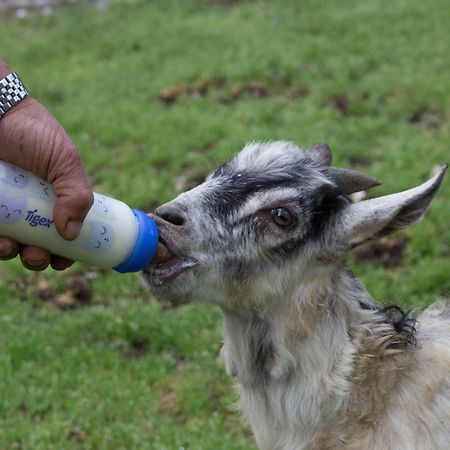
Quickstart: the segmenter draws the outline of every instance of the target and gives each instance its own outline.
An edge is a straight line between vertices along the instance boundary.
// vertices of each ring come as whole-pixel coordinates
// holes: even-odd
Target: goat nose
[[[174,225],[178,226],[182,226],[186,223],[187,219],[185,212],[178,206],[172,203],[168,203],[159,207],[155,210],[155,214],[164,220]]]

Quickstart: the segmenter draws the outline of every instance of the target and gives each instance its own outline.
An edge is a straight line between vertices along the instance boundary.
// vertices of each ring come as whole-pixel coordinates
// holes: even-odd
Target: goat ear
[[[327,143],[320,143],[314,145],[306,150],[308,157],[315,161],[321,165],[326,166],[330,166],[332,160],[332,156],[331,151]]]
[[[328,171],[328,175],[333,179],[334,183],[338,186],[340,190],[343,195],[349,195],[353,193],[366,190],[381,184],[379,180],[359,172],[347,169],[329,168]]]
[[[346,243],[353,247],[371,239],[375,239],[408,226],[419,220],[424,214],[439,188],[448,166],[447,165],[440,168],[439,172],[431,179],[419,186],[402,192],[347,205],[338,215],[337,230]]]

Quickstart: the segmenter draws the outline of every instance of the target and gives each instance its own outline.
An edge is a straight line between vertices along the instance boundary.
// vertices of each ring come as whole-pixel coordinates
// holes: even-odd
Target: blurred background
[[[32,95],[51,110],[78,145],[94,190],[116,197],[135,207],[149,210],[192,187],[251,140],[293,140],[303,148],[325,140],[333,151],[335,166],[358,169],[384,182],[369,195],[378,196],[415,186],[430,176],[434,166],[449,162],[450,3],[446,0],[258,0],[59,0],[0,0],[0,55],[21,76]],[[221,314],[216,308],[199,305],[158,304],[141,285],[137,274],[121,275],[78,264],[64,273],[30,273],[17,262],[6,262],[0,268],[0,449],[157,449],[254,449],[249,429],[233,408],[237,398],[218,358],[221,341]],[[376,299],[385,304],[397,303],[409,309],[421,308],[450,293],[449,270],[450,238],[449,179],[445,181],[425,220],[414,227],[354,252],[349,263]]]

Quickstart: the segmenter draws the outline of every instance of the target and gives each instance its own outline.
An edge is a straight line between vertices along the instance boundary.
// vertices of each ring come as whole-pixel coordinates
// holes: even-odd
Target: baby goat
[[[238,381],[241,408],[248,417],[259,448],[266,450],[367,450],[450,450],[450,304],[443,302],[427,309],[416,321],[406,317],[399,308],[382,308],[374,302],[361,283],[346,269],[345,256],[348,250],[364,242],[408,226],[422,216],[436,193],[445,173],[446,166],[433,178],[420,186],[400,193],[354,203],[346,199],[350,194],[378,185],[377,180],[353,171],[330,168],[331,155],[325,143],[301,152],[292,142],[250,143],[236,157],[209,176],[204,183],[157,209],[155,215],[161,235],[159,255],[143,274],[156,297],[187,300],[194,299],[216,304],[223,310],[225,319],[223,355],[227,370]]]

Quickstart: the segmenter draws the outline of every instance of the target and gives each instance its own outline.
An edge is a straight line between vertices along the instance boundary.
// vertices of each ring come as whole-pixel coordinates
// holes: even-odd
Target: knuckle
[[[83,210],[87,212],[91,207],[94,201],[94,197],[92,191],[88,189],[83,189],[77,192],[77,200]]]

